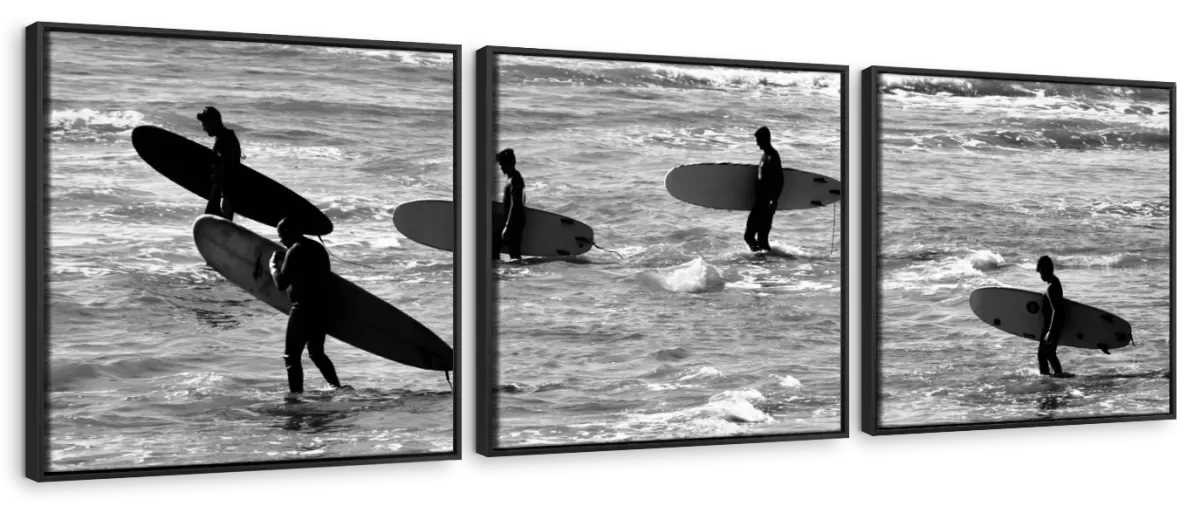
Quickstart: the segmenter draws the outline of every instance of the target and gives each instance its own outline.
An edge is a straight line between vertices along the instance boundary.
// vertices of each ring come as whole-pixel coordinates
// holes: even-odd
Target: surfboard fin
[[[1111,355],[1110,351],[1106,345],[1100,344],[1102,345],[1098,345],[1098,349],[1107,355]]]

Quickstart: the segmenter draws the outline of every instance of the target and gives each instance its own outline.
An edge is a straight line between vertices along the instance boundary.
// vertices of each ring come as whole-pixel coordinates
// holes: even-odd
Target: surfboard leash
[[[450,372],[451,371],[447,370],[443,372],[445,373],[445,378],[450,387],[453,392],[454,388],[454,385],[450,378]]]
[[[835,201],[833,208],[833,219],[831,229],[831,243],[830,252],[829,256],[832,258],[835,241],[835,235],[837,220],[837,204]]]
[[[623,260],[625,260],[624,256],[618,252],[604,248],[600,246],[590,239],[582,236],[578,236],[574,238],[579,241],[585,242],[598,249],[610,253],[615,254]]]
[[[329,247],[323,240],[323,236],[317,236],[322,245],[326,247],[326,251],[333,257],[345,263],[358,266],[364,267],[370,269],[374,269],[376,267],[360,263],[353,262],[345,259],[332,252]]]

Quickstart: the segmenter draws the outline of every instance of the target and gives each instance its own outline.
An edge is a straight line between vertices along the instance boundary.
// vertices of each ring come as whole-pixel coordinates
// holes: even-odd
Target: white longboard
[[[715,209],[748,211],[752,209],[755,199],[755,188],[757,184],[757,166],[749,164],[707,163],[684,165],[674,168],[667,174],[665,182],[668,193],[679,200],[696,205]],[[784,168],[784,185],[777,207],[777,211],[805,209],[827,206],[840,200],[842,195],[842,184],[836,179],[811,172]]]
[[[522,255],[546,257],[580,255],[590,250],[593,244],[593,231],[589,226],[573,219],[553,213],[536,209],[525,208],[526,219],[522,240]],[[441,250],[454,251],[457,234],[454,203],[450,201],[434,200],[411,201],[400,205],[393,211],[393,222],[397,230],[415,242]],[[502,203],[493,202],[493,237],[503,228],[505,220]],[[509,252],[506,246],[501,248],[502,253]]]
[[[969,303],[972,310],[981,320],[1005,332],[1032,340],[1040,340],[1049,325],[1048,301],[1043,293],[1011,288],[991,287],[974,290],[971,295]],[[1090,349],[1111,350],[1129,345],[1132,341],[1131,325],[1123,319],[1100,309],[1068,300],[1065,305],[1065,321],[1059,340],[1059,345]]]
[[[335,274],[328,299],[329,304],[323,308],[330,320],[328,334],[346,343],[387,359],[418,368],[442,371],[453,370],[454,362],[453,350],[427,327],[388,303]],[[290,302],[286,293],[277,289],[270,273],[270,258],[274,252],[285,250],[282,246],[221,217],[206,215],[196,219],[193,226],[194,238],[199,251],[208,264],[232,282],[286,315],[290,312]],[[278,337],[281,346],[284,335]]]

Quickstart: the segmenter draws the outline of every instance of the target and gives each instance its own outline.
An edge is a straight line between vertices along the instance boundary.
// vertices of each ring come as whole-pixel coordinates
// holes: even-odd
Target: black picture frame
[[[496,291],[491,273],[491,211],[494,165],[492,153],[496,152],[497,55],[549,56],[555,58],[652,62],[658,64],[707,65],[787,71],[818,71],[838,73],[841,78],[841,177],[843,186],[853,186],[857,176],[850,168],[850,156],[848,115],[850,72],[849,66],[823,61],[813,62],[739,59],[633,52],[607,52],[570,48],[552,48],[525,46],[486,46],[476,50],[479,85],[475,116],[476,123],[476,185],[480,185],[473,194],[475,254],[480,270],[476,275],[476,318],[488,324],[479,334],[479,348],[476,352],[476,427],[475,452],[487,458],[533,456],[569,453],[648,450],[715,446],[772,444],[849,438],[850,432],[850,356],[849,306],[854,295],[848,282],[848,249],[845,237],[851,233],[847,210],[858,204],[853,194],[843,193],[839,212],[841,239],[841,428],[835,432],[794,434],[726,436],[718,438],[617,442],[599,444],[497,448],[498,428],[496,394],[498,379],[497,327],[503,326],[496,318]]]
[[[1180,287],[1183,213],[1178,191],[1183,182],[1177,161],[1181,144],[1176,141],[1177,109],[1175,95],[1182,90],[1182,85],[1154,80],[1118,77],[1072,76],[1065,74],[1006,72],[981,68],[916,67],[876,65],[862,70],[862,129],[859,133],[862,144],[863,166],[860,193],[865,222],[860,232],[863,250],[857,266],[863,276],[859,291],[863,296],[861,308],[864,316],[862,335],[862,406],[862,432],[872,436],[969,432],[1023,428],[1029,429],[1113,423],[1177,422],[1182,408],[1182,322],[1177,312]],[[1088,85],[1130,86],[1171,90],[1170,214],[1171,258],[1170,284],[1171,302],[1170,312],[1171,386],[1170,413],[1161,415],[1121,415],[993,422],[930,424],[906,427],[881,427],[880,393],[882,389],[880,351],[880,252],[880,155],[880,78],[883,74],[899,74],[907,76],[1014,80],[1020,82],[1061,83]]]
[[[463,197],[462,45],[456,41],[431,42],[421,41],[408,42],[334,36],[266,34],[260,32],[178,28],[37,20],[25,28],[25,416],[24,466],[25,477],[34,482],[63,482],[228,474],[232,472],[253,472],[347,468],[361,466],[448,462],[463,460],[463,404],[457,379],[462,378],[464,317],[462,306],[464,260],[462,235]],[[47,226],[49,212],[46,199],[48,162],[46,138],[47,113],[43,106],[46,90],[47,35],[51,31],[86,32],[92,34],[186,38],[201,40],[305,44],[324,46],[440,52],[454,55],[454,166],[456,243],[455,250],[454,375],[454,452],[404,456],[329,458],[280,462],[171,466],[122,470],[75,471],[47,472],[48,448],[46,421],[48,312],[46,296]]]

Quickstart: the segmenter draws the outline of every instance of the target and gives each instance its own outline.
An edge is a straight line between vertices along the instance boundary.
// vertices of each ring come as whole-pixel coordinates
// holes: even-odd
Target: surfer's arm
[[[514,178],[512,184],[510,204],[506,218],[505,225],[506,230],[512,224],[513,218],[520,208],[523,214],[524,192],[524,186],[523,179]]]
[[[1050,319],[1045,338],[1055,337],[1062,327],[1064,312],[1063,314],[1064,303],[1061,285],[1056,283],[1051,285],[1047,291],[1047,298],[1049,299],[1050,315]]]
[[[272,274],[276,287],[280,290],[286,290],[291,284],[292,280],[290,275],[292,275],[290,267],[295,265],[298,261],[296,252],[300,248],[294,247],[288,249],[284,255],[283,261],[272,265]]]

